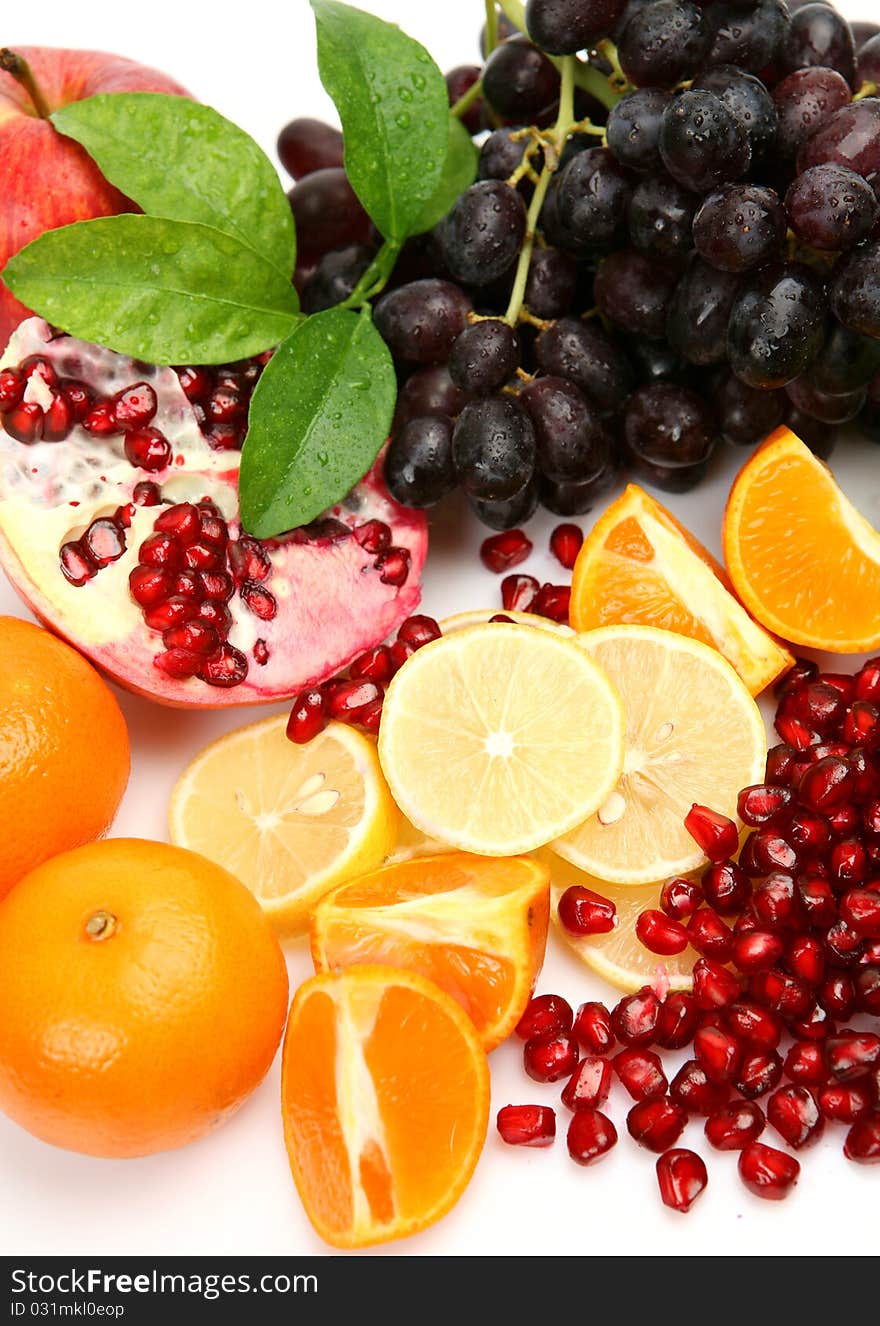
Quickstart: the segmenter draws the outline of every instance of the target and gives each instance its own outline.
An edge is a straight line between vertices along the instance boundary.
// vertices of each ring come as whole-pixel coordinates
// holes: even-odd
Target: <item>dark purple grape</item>
[[[749,10],[731,0],[707,5],[705,12],[706,22],[711,35],[711,43],[704,63],[708,66],[733,65],[745,72],[759,74],[774,61],[781,47],[790,23],[788,11],[783,0],[761,0]]]
[[[440,224],[437,231],[443,259],[454,280],[470,285],[485,285],[503,275],[516,259],[526,229],[526,207],[519,192],[499,181],[483,180],[471,185],[457,200]]]
[[[395,431],[410,419],[423,415],[446,414],[454,418],[458,415],[469,398],[452,380],[447,365],[443,364],[419,369],[409,376],[399,391],[393,427]]]
[[[660,151],[665,167],[676,180],[687,188],[702,193],[743,175],[749,166],[751,151],[745,130],[718,97],[709,92],[689,90],[676,97],[664,112],[659,139]]]
[[[305,117],[293,120],[282,129],[277,139],[277,152],[282,165],[294,179],[298,180],[316,171],[343,165],[343,139],[341,131],[319,120]]]
[[[636,371],[639,383],[651,383],[662,380],[683,380],[692,370],[692,366],[676,353],[665,339],[655,340],[637,336],[628,338],[627,349]]]
[[[834,321],[823,346],[810,368],[810,379],[818,389],[833,394],[843,394],[866,386],[880,369],[880,341],[851,331]]]
[[[792,16],[789,29],[782,43],[777,60],[785,74],[808,67],[823,67],[835,69],[852,85],[855,77],[855,50],[852,34],[847,21],[828,4],[812,3],[802,7]]]
[[[457,483],[452,458],[452,420],[447,416],[434,414],[411,419],[394,433],[384,460],[384,477],[391,495],[401,504],[419,508],[433,505],[455,489]]]
[[[880,24],[869,21],[852,21],[850,25],[856,50],[859,54],[867,43],[880,33]]]
[[[496,5],[497,43],[502,43],[518,35],[518,29]],[[483,59],[487,57],[486,26],[484,22],[480,34],[480,52]]]
[[[637,86],[671,87],[696,73],[709,48],[709,35],[702,11],[688,0],[654,0],[629,18],[618,40],[618,54],[622,68],[631,82]]]
[[[819,278],[806,266],[777,263],[769,266],[749,277],[733,301],[728,331],[728,353],[732,369],[747,384],[757,388],[782,387],[806,371],[823,344],[827,307],[823,287]]]
[[[862,46],[858,54],[858,68],[857,83],[871,82],[875,84],[880,84],[880,32]]]
[[[537,469],[555,482],[585,482],[595,478],[608,462],[611,450],[610,437],[596,410],[572,382],[559,377],[541,376],[529,383],[520,394],[520,402],[532,420],[537,446]]]
[[[864,245],[846,255],[836,266],[830,284],[830,299],[832,311],[840,322],[850,330],[876,339],[880,338],[880,240]]]
[[[512,128],[501,128],[490,133],[481,146],[478,167],[478,175],[480,180],[497,180],[504,181],[510,178],[521,164],[527,140],[512,138],[518,131]],[[543,152],[539,150],[531,154],[530,163],[538,173],[543,165]]]
[[[492,529],[500,531],[519,527],[529,520],[537,508],[539,497],[539,485],[537,476],[533,476],[521,491],[508,499],[493,501],[484,501],[468,497],[469,505],[482,523]]]
[[[627,332],[656,339],[662,336],[666,326],[668,307],[679,276],[677,269],[662,261],[648,256],[634,249],[622,249],[608,255],[599,263],[594,282],[595,303],[606,317]]]
[[[525,305],[530,313],[542,319],[553,319],[563,316],[570,308],[577,288],[578,270],[574,259],[559,248],[549,247],[535,247],[532,252],[525,291]]]
[[[623,11],[624,0],[528,0],[526,7],[526,23],[529,35],[535,44],[552,55],[572,54],[595,44],[598,40],[610,36]]]
[[[485,502],[506,501],[522,491],[529,482],[534,471],[536,450],[535,432],[530,417],[519,403],[509,396],[495,395],[470,402],[460,414],[453,431],[453,460],[459,481],[469,497]]]
[[[615,43],[618,43],[622,34],[631,18],[642,9],[649,4],[654,2],[654,0],[625,0],[624,8],[612,34]]]
[[[719,363],[725,358],[729,315],[741,283],[741,277],[714,269],[694,253],[671,298],[667,317],[666,336],[673,351],[691,363],[701,365]]]
[[[607,148],[595,147],[577,155],[559,174],[556,199],[559,219],[579,244],[598,245],[608,242],[623,224],[630,195],[630,188],[624,171]]]
[[[455,105],[480,79],[482,71],[478,65],[462,65],[455,67],[445,74],[445,79],[450,107]],[[485,126],[485,107],[482,97],[478,97],[468,108],[460,118],[470,134],[478,134]]]
[[[617,476],[617,467],[612,458],[606,465],[593,479],[580,483],[557,483],[543,476],[539,476],[539,495],[541,503],[546,509],[555,514],[566,517],[584,514],[593,508],[596,503],[613,484]]]
[[[714,396],[720,431],[724,440],[736,446],[751,446],[761,441],[782,423],[786,410],[786,399],[781,391],[759,390],[751,387],[741,381],[732,373],[728,373]]]
[[[869,400],[857,420],[857,426],[861,434],[868,440],[875,443],[880,443],[880,405]]]
[[[693,245],[692,224],[697,201],[695,195],[666,175],[652,175],[639,181],[634,190],[628,206],[627,221],[630,239],[637,249],[661,258],[683,257]]]
[[[786,415],[785,424],[820,460],[827,460],[833,452],[836,442],[836,436],[834,428],[803,413],[792,405]]]
[[[792,227],[799,239],[810,247],[823,251],[837,252],[854,247],[870,234],[880,216],[880,204],[872,188],[863,178],[847,168],[832,164],[824,164],[809,168],[797,177],[786,193],[785,206]]]
[[[451,282],[435,279],[426,279],[401,286],[383,295],[374,306],[373,316],[376,327],[398,360],[424,364],[441,363],[447,360],[453,343],[466,326],[468,315],[472,309],[471,301],[461,288]]]
[[[681,494],[699,486],[707,476],[711,457],[711,452],[705,459],[690,465],[672,466],[664,466],[653,463],[631,454],[627,456],[628,467],[632,471],[633,476],[666,492]]]
[[[787,230],[785,210],[778,196],[773,190],[754,184],[726,184],[705,198],[694,218],[693,237],[697,250],[705,260],[722,271],[737,273],[748,271],[778,256],[782,250]]]
[[[559,94],[559,75],[550,60],[534,45],[521,37],[515,37],[497,46],[486,62],[483,71],[483,91],[485,99],[497,114],[518,123],[534,123],[552,108]]]
[[[501,388],[515,372],[520,362],[520,348],[517,335],[511,327],[501,320],[486,318],[466,327],[454,342],[449,360],[449,371],[453,382],[465,392],[481,395],[489,394]]]
[[[643,461],[668,469],[691,466],[706,461],[714,446],[716,435],[716,425],[713,412],[704,400],[692,390],[672,382],[658,382],[639,387],[627,403],[624,418],[624,438],[629,451]]]
[[[339,167],[320,168],[308,174],[287,193],[296,225],[298,250],[301,257],[307,254],[317,257],[325,253],[355,244],[369,244],[372,236],[372,223],[356,196],[343,169]]]
[[[778,116],[777,154],[787,160],[794,158],[800,148],[833,113],[851,101],[851,90],[843,76],[831,69],[809,68],[790,74],[775,86],[773,96]]]
[[[801,147],[797,160],[798,170],[802,172],[816,165],[830,163],[845,166],[866,179],[878,190],[880,186],[880,98],[867,97],[842,107],[832,114]]]
[[[632,367],[626,355],[596,320],[585,322],[572,318],[563,318],[541,332],[535,343],[534,354],[536,365],[546,374],[564,378],[577,385],[602,416],[613,414],[621,409],[634,383]]]
[[[618,101],[609,114],[606,129],[608,147],[622,166],[641,173],[653,173],[663,169],[659,149],[659,134],[663,113],[671,100],[671,94],[661,88],[643,88],[628,94]]]
[[[786,385],[785,391],[792,404],[802,413],[830,425],[838,425],[848,422],[857,416],[866,400],[866,389],[863,387],[844,394],[830,394],[816,387],[812,380],[812,369],[808,373]]]
[[[577,256],[586,256],[590,247],[576,238],[560,218],[558,204],[558,194],[560,178],[564,171],[560,171],[551,177],[540,213],[539,227],[547,242]]]
[[[777,131],[777,114],[773,99],[761,79],[729,65],[720,65],[702,72],[692,85],[696,90],[707,91],[718,97],[745,131],[751,147],[753,162],[760,162],[775,148]]]
[[[353,245],[343,249],[331,251],[320,258],[313,273],[305,284],[301,295],[301,304],[303,312],[310,314],[335,306],[344,301],[352,292],[374,256],[374,250],[362,245]]]

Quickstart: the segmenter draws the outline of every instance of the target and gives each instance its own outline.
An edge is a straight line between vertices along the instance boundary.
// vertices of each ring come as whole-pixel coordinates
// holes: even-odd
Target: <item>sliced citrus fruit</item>
[[[307,1214],[319,1235],[335,1247],[360,1247],[413,1234],[444,1215],[462,1194],[473,1172],[486,1136],[490,1095],[487,1059],[477,1032],[458,1004],[430,981],[414,973],[365,964],[315,976],[300,987],[292,1003],[283,1049],[282,1104],[285,1140],[293,1177]]]
[[[581,548],[572,575],[571,622],[578,631],[625,623],[655,626],[697,639],[721,651],[755,695],[793,665],[794,659],[750,616],[730,591],[728,575],[712,556],[667,510],[636,484],[630,484],[593,527]]]
[[[463,611],[445,618],[439,624],[444,635],[451,633],[469,626],[490,622],[492,618],[500,614],[521,625],[529,626],[555,634],[572,638],[575,634],[571,627],[538,614],[519,610],[509,610],[499,607]]]
[[[611,678],[622,696],[626,714],[626,749],[622,778],[596,814],[553,844],[554,850],[573,864],[600,879],[625,884],[649,883],[695,869],[706,860],[682,823],[694,801],[735,818],[739,789],[762,780],[766,751],[765,727],[756,703],[730,664],[715,650],[695,640],[657,628],[625,625],[606,627],[581,635],[579,640]]]
[[[310,927],[311,951],[316,970],[331,970],[357,963],[374,963],[412,970],[433,980],[462,1006],[475,1025],[487,1051],[493,1049],[512,1031],[528,1002],[543,960],[549,920],[549,878],[546,866],[525,858],[496,859],[450,852],[389,866],[336,888],[317,904]]]
[[[689,947],[680,954],[660,957],[643,946],[635,932],[635,925],[641,911],[659,906],[659,897],[663,882],[632,886],[604,882],[578,869],[548,849],[542,849],[539,855],[551,872],[551,916],[557,934],[579,959],[596,974],[621,991],[633,992],[648,984],[667,982],[670,990],[688,990],[692,984],[692,967],[700,955]],[[560,923],[557,911],[559,897],[571,886],[585,887],[612,901],[617,909],[617,926],[609,933],[586,936],[573,936]]]
[[[448,845],[438,839],[429,837],[409,821],[405,815],[400,814],[396,841],[385,859],[385,864],[389,865],[419,857],[441,853],[448,851]]]
[[[827,467],[817,459],[796,435],[785,427],[776,430],[751,457],[735,479],[725,513],[723,532],[724,554],[733,584],[749,611],[770,630],[796,644],[839,653],[868,652],[880,643],[880,536],[840,491]]]
[[[403,813],[424,833],[459,849],[489,855],[518,855],[543,844],[571,828],[601,805],[613,788],[622,769],[624,720],[620,697],[604,672],[575,641],[517,624],[476,625],[437,639],[411,656],[391,682],[386,695],[379,737],[379,755],[388,783]]]
[[[171,842],[196,851],[226,868],[251,889],[278,930],[290,935],[305,930],[314,902],[332,886],[380,865],[396,841],[398,812],[382,775],[374,743],[349,726],[333,722],[308,744],[294,745],[285,736],[286,718],[279,715],[234,731],[213,742],[189,765],[173,790],[170,809]]]

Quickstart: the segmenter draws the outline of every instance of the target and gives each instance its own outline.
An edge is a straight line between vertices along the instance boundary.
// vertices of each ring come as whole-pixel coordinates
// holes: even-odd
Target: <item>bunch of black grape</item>
[[[480,142],[479,175],[433,232],[408,243],[388,287],[374,305],[374,321],[394,354],[402,385],[385,470],[390,491],[404,504],[427,508],[460,486],[483,522],[499,530],[523,522],[539,503],[561,515],[585,512],[621,467],[668,491],[686,491],[702,478],[719,440],[748,447],[785,422],[823,457],[833,446],[834,426],[855,420],[867,436],[880,442],[880,25],[848,23],[830,4],[772,0],[528,0],[524,35],[499,15],[499,43],[481,66],[463,66],[447,75],[451,103],[483,80],[464,121]],[[307,311],[327,307],[348,297],[380,242],[344,178],[340,138],[324,126],[299,120],[281,134],[282,160],[301,181],[291,192],[302,256],[296,277]],[[610,112],[579,87],[575,96],[576,125],[558,158],[536,132],[555,124],[560,94],[559,57],[577,54],[577,67],[628,80],[628,89]],[[537,220],[523,298],[510,300],[528,228],[527,211],[543,171],[553,171]]]

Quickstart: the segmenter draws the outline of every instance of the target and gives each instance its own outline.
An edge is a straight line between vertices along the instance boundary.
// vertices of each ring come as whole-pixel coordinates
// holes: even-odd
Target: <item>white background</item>
[[[623,1124],[629,1100],[617,1085],[608,1104],[622,1134],[620,1145],[600,1164],[585,1170],[569,1162],[564,1145],[565,1109],[559,1115],[562,1134],[551,1152],[503,1147],[492,1125],[474,1180],[458,1205],[439,1225],[385,1252],[420,1254],[737,1254],[875,1253],[878,1171],[845,1162],[839,1126],[802,1157],[801,1184],[784,1205],[761,1202],[744,1191],[735,1173],[735,1156],[710,1151],[698,1123],[690,1123],[681,1143],[702,1151],[711,1170],[709,1188],[688,1218],[669,1212],[659,1202],[651,1155],[630,1143]],[[234,1119],[219,1132],[185,1150],[135,1161],[101,1161],[53,1150],[0,1118],[0,1254],[286,1254],[327,1252],[302,1213],[288,1170],[279,1117],[277,1062],[268,1079]],[[163,69],[251,133],[271,155],[278,129],[294,115],[332,113],[315,71],[313,25],[306,0],[270,4],[157,0],[139,6],[42,1],[5,7],[3,42],[110,49]],[[166,710],[121,694],[132,737],[134,771],[114,833],[163,838],[168,794],[184,766],[208,740],[257,714],[197,714]],[[456,507],[435,522],[422,605],[436,615],[498,603],[498,580],[482,569],[475,554],[483,533]],[[364,5],[423,40],[443,68],[475,60],[482,7],[477,0],[361,0]],[[709,480],[685,497],[660,498],[717,554],[722,506],[741,455],[721,452]],[[880,447],[847,438],[832,459],[833,471],[867,517],[880,527]],[[557,1089],[534,1085],[522,1072],[518,1041],[503,1046],[492,1056],[494,1109],[512,1101],[558,1102]],[[574,1005],[587,998],[615,999],[615,994],[559,948],[552,938],[539,990],[563,992]],[[527,568],[544,579],[558,579],[558,568],[544,551],[553,520],[545,515],[529,526],[539,552]],[[292,987],[311,971],[304,945],[288,947]],[[0,612],[27,614],[6,581],[0,582]],[[849,0],[850,18],[873,15],[873,0]],[[588,530],[595,512],[581,519]]]

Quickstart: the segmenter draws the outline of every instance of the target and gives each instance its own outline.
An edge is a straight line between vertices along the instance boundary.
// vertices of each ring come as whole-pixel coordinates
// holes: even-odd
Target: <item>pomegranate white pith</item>
[[[247,660],[246,675],[232,686],[210,685],[198,676],[170,677],[155,661],[169,652],[161,631],[149,628],[129,589],[129,575],[139,562],[139,551],[169,503],[212,501],[226,522],[230,548],[238,541],[238,450],[211,448],[174,369],[146,365],[66,336],[54,336],[46,322],[32,317],[19,326],[0,361],[0,368],[15,367],[34,354],[47,359],[60,378],[77,379],[103,400],[136,383],[149,383],[158,403],[151,423],[171,444],[172,460],[163,470],[146,473],[128,460],[123,433],[98,438],[76,423],[63,441],[21,442],[0,424],[0,561],[14,586],[36,614],[126,688],[171,705],[202,707],[251,704],[288,698],[308,684],[334,675],[364,650],[384,639],[415,609],[420,597],[419,577],[428,545],[424,514],[399,507],[386,492],[378,464],[329,515],[352,532],[372,520],[389,528],[391,549],[402,549],[403,570],[391,576],[378,553],[332,522],[323,536],[320,525],[260,544],[271,564],[259,588],[271,595],[270,617],[253,612],[239,575],[227,607],[233,619],[223,642]],[[125,550],[80,585],[70,583],[61,570],[60,549],[79,540],[96,519],[113,516],[126,509]],[[162,505],[138,506],[133,501],[135,486],[147,480],[160,488]],[[24,397],[45,408],[50,399],[41,380],[30,379]],[[222,569],[232,571],[227,548]],[[259,609],[260,594],[250,600]]]

